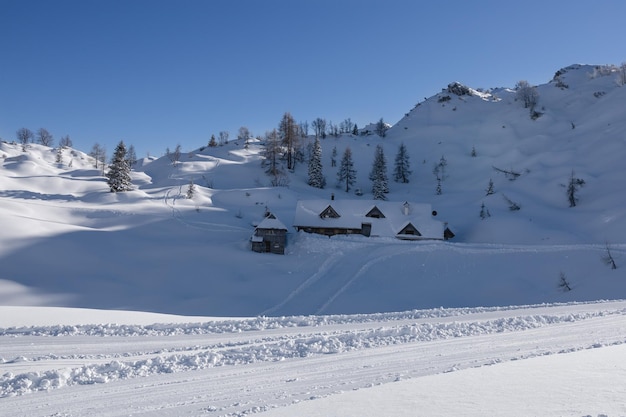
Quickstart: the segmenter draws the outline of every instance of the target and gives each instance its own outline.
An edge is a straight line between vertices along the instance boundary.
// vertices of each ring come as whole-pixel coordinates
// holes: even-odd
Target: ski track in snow
[[[45,326],[0,329],[0,406],[12,415],[32,415],[32,409],[44,409],[64,415],[128,415],[128,409],[110,411],[107,400],[93,398],[95,386],[108,385],[107,392],[117,393],[132,405],[135,415],[175,407],[171,415],[192,415],[241,416],[302,401],[403,379],[533,357],[626,343],[626,301],[507,307],[419,310],[409,312],[362,315],[267,317],[188,324]],[[68,396],[87,396],[91,401],[67,402]]]
[[[345,281],[342,287],[336,292],[317,310],[316,314],[322,314],[335,300],[338,297],[344,292],[373,265],[379,262],[390,259],[392,257],[415,251],[415,248],[409,248],[404,250],[396,251],[393,253],[385,255],[379,255],[368,261],[362,266],[359,269],[352,277]],[[371,257],[373,253],[380,251],[377,247],[374,251],[370,251],[369,257]]]
[[[287,304],[309,287],[327,275],[334,265],[338,263],[342,259],[343,255],[342,251],[337,251],[329,255],[317,271],[317,272],[308,278],[281,302],[274,306],[262,312],[261,315],[267,315],[275,312]]]

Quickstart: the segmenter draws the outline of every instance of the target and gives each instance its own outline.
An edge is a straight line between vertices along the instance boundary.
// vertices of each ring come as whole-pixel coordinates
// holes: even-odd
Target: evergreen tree
[[[382,146],[380,144],[376,147],[373,165],[369,177],[372,182],[372,192],[375,199],[384,200],[386,199],[385,194],[389,192],[388,185],[387,171],[386,160]]]
[[[349,192],[351,186],[354,185],[356,178],[356,171],[352,160],[352,156],[351,149],[347,147],[343,155],[341,162],[340,167],[337,174],[338,181],[340,184],[345,182],[346,186],[346,192]]]
[[[130,168],[126,159],[126,148],[122,140],[115,149],[109,171],[106,175],[108,179],[107,183],[109,186],[111,192],[120,192],[127,191],[132,189],[130,174]]]
[[[322,150],[319,138],[316,138],[312,149],[308,167],[308,184],[314,187],[319,188],[324,188],[326,182],[322,170]]]
[[[399,148],[398,152],[395,159],[394,175],[394,179],[396,182],[407,183],[409,182],[409,176],[413,173],[410,169],[410,165],[409,156],[406,149],[405,145],[402,143]]]
[[[217,145],[217,141],[214,134],[212,134],[209,143],[208,141],[208,146],[211,147],[216,147]]]

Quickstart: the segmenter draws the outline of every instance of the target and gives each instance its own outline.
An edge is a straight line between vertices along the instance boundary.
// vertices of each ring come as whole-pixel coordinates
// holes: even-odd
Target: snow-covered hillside
[[[602,67],[576,65],[560,70],[553,80],[537,87],[539,116],[535,120],[510,88],[479,91],[455,85],[420,103],[388,131],[386,137],[345,135],[323,139],[323,169],[329,186],[321,190],[307,186],[307,164],[297,164],[287,186],[275,188],[261,166],[263,143],[234,141],[222,146],[189,148],[175,165],[168,157],[139,161],[132,174],[135,191],[110,194],[104,178],[88,156],[78,150],[64,149],[60,164],[55,149],[33,144],[24,151],[20,144],[0,143],[0,305],[46,305],[151,311],[191,315],[236,316],[389,312],[416,308],[490,306],[620,298],[626,295],[626,280],[621,268],[626,259],[626,197],[622,191],[626,180],[626,89],[616,82],[617,74]],[[250,252],[249,238],[267,208],[288,226],[292,225],[298,199],[372,199],[369,175],[376,145],[383,145],[390,176],[394,158],[401,142],[408,148],[413,172],[407,185],[390,181],[388,200],[430,203],[438,213],[437,219],[447,222],[457,237],[447,242],[407,242],[389,238],[325,237],[290,231],[285,256]],[[352,149],[361,197],[335,187],[337,167],[330,167],[332,148],[337,148],[338,161],[348,145]],[[578,206],[569,207],[565,186],[573,173],[586,183],[578,192]],[[433,168],[443,157],[447,162],[439,196]],[[603,261],[608,246],[619,267],[613,271]],[[190,181],[197,187],[194,199],[184,198]],[[519,173],[515,180],[495,169]],[[483,219],[479,216],[482,204],[491,216]],[[518,204],[521,210],[511,211],[507,199]],[[491,178],[495,194],[485,195]],[[563,291],[561,277],[566,280],[572,291]]]

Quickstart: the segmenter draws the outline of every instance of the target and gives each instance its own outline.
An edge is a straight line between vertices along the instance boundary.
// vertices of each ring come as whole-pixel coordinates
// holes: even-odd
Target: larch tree
[[[352,154],[351,149],[347,147],[343,155],[337,175],[338,182],[341,184],[345,183],[346,192],[349,192],[351,186],[355,183],[356,179],[356,175],[357,171],[355,170],[354,165],[352,158]]]
[[[120,141],[115,150],[109,170],[106,175],[108,179],[107,183],[109,186],[111,192],[122,192],[132,190],[132,185],[130,175],[130,168],[127,161],[126,156],[127,151],[123,141]]]
[[[132,168],[132,167],[137,161],[137,157],[134,145],[131,144],[128,149],[126,155],[126,159],[129,167]]]
[[[285,154],[287,161],[287,169],[292,170],[295,168],[296,152],[298,145],[299,131],[299,127],[290,113],[286,112],[283,116],[279,125],[279,134],[282,144],[285,148]]]
[[[376,134],[377,134],[381,137],[385,137],[387,132],[388,128],[387,124],[384,122],[383,118],[379,118],[381,119],[376,123],[375,130]]]
[[[278,177],[281,173],[278,160],[281,148],[280,141],[277,130],[273,129],[272,131],[266,132],[265,137],[265,145],[263,153],[264,158],[262,163],[266,168],[266,173],[271,176]]]
[[[369,177],[372,182],[372,191],[374,199],[382,200],[386,200],[385,194],[389,192],[388,185],[387,169],[386,160],[382,146],[380,144],[376,146],[374,160]]]
[[[326,182],[323,173],[322,168],[322,150],[319,138],[316,138],[312,149],[311,156],[309,160],[308,171],[308,184],[314,187],[321,189],[325,187]]]
[[[409,178],[412,173],[410,169],[410,159],[408,153],[404,144],[402,143],[399,148],[398,152],[396,155],[394,166],[394,181],[404,183],[409,183]]]

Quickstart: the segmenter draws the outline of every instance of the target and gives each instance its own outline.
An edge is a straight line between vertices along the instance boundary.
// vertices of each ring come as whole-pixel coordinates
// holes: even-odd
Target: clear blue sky
[[[88,152],[96,141],[106,146],[109,156],[120,139],[135,146],[138,156],[158,155],[180,143],[186,152],[206,144],[212,134],[226,129],[234,139],[240,126],[246,126],[257,136],[276,126],[284,112],[290,111],[298,122],[322,117],[337,124],[349,117],[361,127],[382,117],[393,125],[421,99],[431,96],[454,80],[475,88],[510,87],[523,78],[533,84],[546,83],[559,68],[575,63],[618,64],[626,60],[623,44],[626,37],[626,0],[568,1],[529,1],[303,0],[211,0],[202,1],[124,0],[0,0],[0,138],[15,141],[17,128],[47,128],[57,139],[70,134],[76,148]]]

